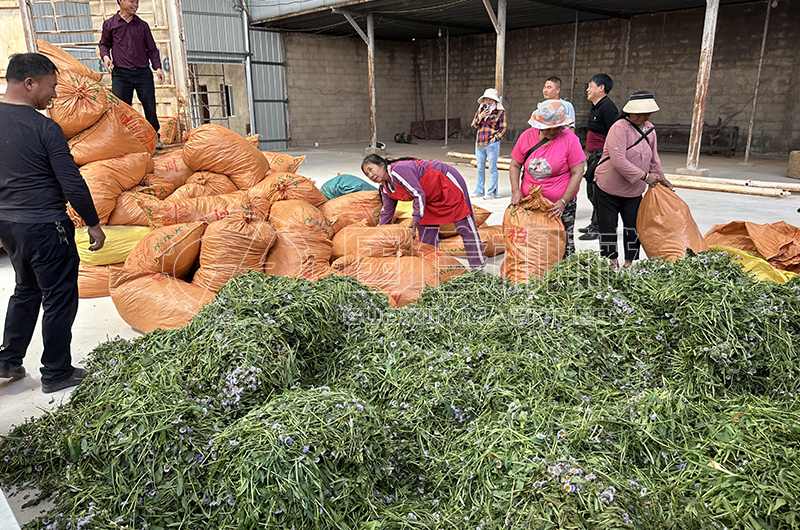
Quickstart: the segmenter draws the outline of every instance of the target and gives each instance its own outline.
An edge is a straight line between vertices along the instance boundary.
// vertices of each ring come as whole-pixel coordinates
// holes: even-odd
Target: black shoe
[[[595,232],[589,232],[582,235],[577,239],[585,241],[591,240],[595,240],[599,238],[599,234]]]
[[[82,368],[74,368],[73,374],[69,378],[55,382],[42,382],[42,391],[47,394],[59,391],[68,388],[76,386],[87,377],[86,371]]]
[[[578,231],[583,234],[588,233],[591,229],[592,228],[591,225],[587,225],[586,227],[579,228]]]
[[[17,380],[25,377],[27,373],[23,365],[13,365],[5,361],[0,361],[0,378],[9,378],[12,380]]]

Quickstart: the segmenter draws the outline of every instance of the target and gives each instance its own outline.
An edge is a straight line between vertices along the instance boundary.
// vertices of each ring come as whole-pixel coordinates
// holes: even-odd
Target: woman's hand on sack
[[[657,174],[649,173],[646,178],[645,181],[648,186],[653,187],[658,184],[659,180],[659,176]]]
[[[418,223],[413,221],[412,220],[409,227],[411,231],[412,235],[412,240],[417,240],[417,235]]]
[[[522,198],[522,192],[518,190],[517,190],[512,191],[512,192],[510,204],[513,205],[518,205]]]
[[[665,178],[664,177],[661,181],[660,179],[660,183],[669,189],[673,191],[674,191],[673,185]]]
[[[549,214],[551,218],[556,217],[560,218],[562,215],[566,207],[566,202],[562,199],[560,199],[555,203],[554,207],[549,209]]]

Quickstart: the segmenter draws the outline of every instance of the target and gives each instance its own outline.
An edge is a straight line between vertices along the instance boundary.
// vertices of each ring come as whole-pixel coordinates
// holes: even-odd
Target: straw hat
[[[500,97],[496,89],[492,88],[487,88],[482,96],[478,98],[479,104],[481,99],[486,98],[494,100],[497,104],[497,108],[500,110],[504,110]]]
[[[660,110],[656,102],[652,93],[645,92],[641,93],[636,93],[631,95],[629,100],[625,105],[622,110],[629,114],[646,114],[658,111]]]
[[[539,129],[546,129],[564,126],[569,126],[575,122],[568,114],[566,108],[560,100],[546,100],[537,104],[537,109],[533,112],[528,123],[533,127]]]

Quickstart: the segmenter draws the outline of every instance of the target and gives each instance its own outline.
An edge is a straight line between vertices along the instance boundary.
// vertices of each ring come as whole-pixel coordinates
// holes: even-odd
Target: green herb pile
[[[249,273],[231,280],[185,329],[155,332],[133,341],[115,340],[97,346],[87,367],[92,376],[73,392],[71,402],[17,427],[0,441],[0,478],[4,486],[34,487],[56,506],[27,528],[82,529],[252,528],[339,529],[487,529],[491,528],[788,529],[800,526],[800,407],[797,396],[800,373],[800,280],[783,285],[754,281],[726,254],[706,253],[674,262],[646,262],[617,273],[590,252],[563,261],[540,282],[516,285],[483,273],[470,273],[424,293],[415,305],[391,310],[384,296],[347,277],[331,277],[315,282]]]

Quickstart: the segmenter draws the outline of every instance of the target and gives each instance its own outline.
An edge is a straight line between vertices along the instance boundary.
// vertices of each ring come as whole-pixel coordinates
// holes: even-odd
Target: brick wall
[[[574,25],[551,26],[512,31],[506,36],[505,97],[511,140],[528,127],[527,120],[541,97],[541,88],[546,77],[557,74],[564,82],[561,95],[575,105],[578,125],[585,124],[590,105],[585,96],[586,83],[593,74],[603,71],[615,79],[611,97],[620,107],[636,89],[652,89],[662,110],[652,118],[656,124],[689,124],[691,120],[705,9],[642,15],[627,20],[617,19],[579,24],[575,84],[571,87]],[[360,39],[288,34],[286,41],[291,124],[294,145],[362,140],[369,140],[366,47]],[[442,119],[445,115],[445,57],[444,38],[404,43],[376,41],[378,139],[391,142],[395,133],[409,130],[411,121],[422,119],[423,104],[426,119]],[[800,147],[800,100],[796,89],[800,84],[800,0],[781,0],[771,14],[752,147],[753,154],[783,154]],[[704,122],[740,126],[738,153],[743,153],[748,129],[766,6],[764,1],[720,7]],[[449,117],[461,117],[463,136],[470,137],[469,125],[483,90],[494,85],[495,34],[450,38]],[[415,74],[414,60],[419,64],[422,103]]]
[[[590,106],[585,96],[586,83],[593,74],[603,72],[612,76],[615,84],[610,96],[621,108],[630,93],[638,89],[652,89],[662,110],[651,119],[657,124],[687,124],[691,122],[705,10],[698,9],[638,16],[627,20],[619,19],[580,23],[578,34],[575,86],[571,88],[574,25],[541,27],[509,32],[506,38],[505,101],[511,141],[526,127],[531,112],[542,98],[541,87],[547,77],[557,75],[565,82],[560,96],[574,103],[578,125],[585,124]],[[784,155],[789,151],[800,148],[800,99],[796,92],[800,77],[800,0],[781,0],[771,13],[753,134],[752,153]],[[744,153],[752,105],[766,5],[763,1],[746,4],[720,7],[705,115],[707,124],[721,123],[740,127],[737,153]],[[450,39],[450,114],[470,121],[476,107],[476,98],[494,83],[495,36],[491,34]],[[428,119],[444,117],[444,106],[439,104],[444,68],[437,54],[437,41],[423,41],[416,46],[421,66]]]
[[[286,37],[287,78],[292,146],[364,141],[366,147],[370,139],[368,81],[366,44],[359,38],[347,38],[316,36],[290,32]],[[375,47],[377,136],[380,141],[389,142],[397,132],[409,129],[407,114],[414,104],[413,45],[409,43],[378,41]]]

